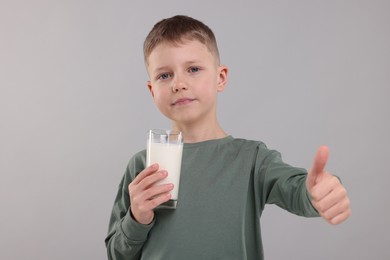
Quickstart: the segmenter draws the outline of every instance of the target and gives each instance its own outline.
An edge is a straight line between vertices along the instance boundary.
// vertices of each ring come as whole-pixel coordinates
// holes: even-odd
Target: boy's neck
[[[220,139],[226,137],[227,135],[217,122],[214,127],[209,125],[210,126],[202,127],[196,127],[185,125],[175,125],[174,123],[172,129],[176,130],[180,130],[183,134],[183,138],[185,143],[194,143],[199,142],[216,139]]]

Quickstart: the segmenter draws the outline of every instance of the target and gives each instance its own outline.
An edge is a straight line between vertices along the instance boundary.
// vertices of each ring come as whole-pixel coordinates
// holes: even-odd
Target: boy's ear
[[[154,97],[153,86],[152,88],[151,81],[147,81],[147,85],[148,89],[150,92],[152,96],[153,97]]]
[[[217,88],[218,92],[222,92],[225,89],[227,82],[228,69],[227,66],[220,65],[218,68],[218,84]]]

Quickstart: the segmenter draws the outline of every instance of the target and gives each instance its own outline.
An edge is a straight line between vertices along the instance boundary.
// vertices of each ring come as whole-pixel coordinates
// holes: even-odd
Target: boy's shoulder
[[[234,138],[234,142],[236,147],[241,151],[249,151],[249,153],[253,154],[256,156],[257,160],[272,159],[272,158],[281,157],[281,155],[279,151],[273,149],[269,149],[267,145],[262,141],[258,140],[254,140],[242,138]]]
[[[138,162],[141,161],[141,162],[145,160],[146,158],[146,149],[142,149],[144,150],[140,150],[135,153],[131,156],[130,161]]]
[[[132,155],[129,160],[127,166],[127,170],[130,172],[139,172],[143,170],[146,166],[146,149],[142,149],[144,150],[141,150]]]
[[[259,140],[255,140],[243,138],[233,138],[233,143],[238,146],[249,149],[264,149],[268,150],[268,149],[265,143]]]

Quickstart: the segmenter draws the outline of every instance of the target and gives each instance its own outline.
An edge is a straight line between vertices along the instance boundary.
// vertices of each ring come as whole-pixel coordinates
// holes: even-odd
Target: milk
[[[171,193],[171,200],[177,200],[178,198],[179,185],[181,166],[183,143],[160,143],[148,142],[147,157],[147,167],[154,163],[159,163],[159,170],[165,170],[168,172],[168,176],[163,180],[157,183],[173,183],[174,187]]]

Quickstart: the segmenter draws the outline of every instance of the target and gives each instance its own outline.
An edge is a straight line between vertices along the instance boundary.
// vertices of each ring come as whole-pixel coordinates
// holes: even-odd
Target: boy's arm
[[[308,217],[320,215],[332,224],[338,224],[345,220],[350,214],[349,201],[345,189],[337,178],[324,170],[327,157],[327,148],[320,148],[315,159],[312,170],[307,174],[307,170],[293,167],[283,162],[279,153],[275,152],[271,152],[263,162],[264,175],[262,173],[263,195],[264,202],[270,204],[275,204],[295,214]]]
[[[130,203],[129,194],[127,188],[129,182],[130,182],[129,178],[130,174],[126,172],[119,187],[110,218],[108,235],[105,240],[107,251],[108,259],[117,260],[127,259],[131,260],[140,259],[143,245],[147,239],[148,234],[154,223],[147,225],[142,225],[135,221],[130,212]]]
[[[165,178],[168,174],[164,171],[158,171],[159,165],[155,164],[145,168],[144,156],[135,155],[131,160],[121,181],[112,211],[109,226],[109,231],[105,242],[109,259],[113,259],[117,260],[124,259],[140,259],[143,246],[147,240],[149,232],[154,224],[154,208],[170,199],[170,192],[173,188],[173,184],[156,184]]]
[[[262,209],[267,204],[274,204],[296,215],[308,217],[318,217],[319,215],[317,211],[310,202],[309,194],[306,188],[306,179],[307,173],[306,169],[293,167],[283,161],[279,152],[273,150],[269,150],[263,142],[258,147],[258,152],[256,162],[256,173],[258,177],[259,191],[259,197]]]
[[[259,152],[261,153],[268,154],[261,163],[260,172],[260,176],[262,191],[262,197],[261,195],[262,204],[274,204],[294,214],[307,217],[318,217],[319,214],[310,201],[310,196],[306,188],[306,181],[307,171],[302,168],[297,168],[283,162],[280,153],[274,151],[264,150]]]

